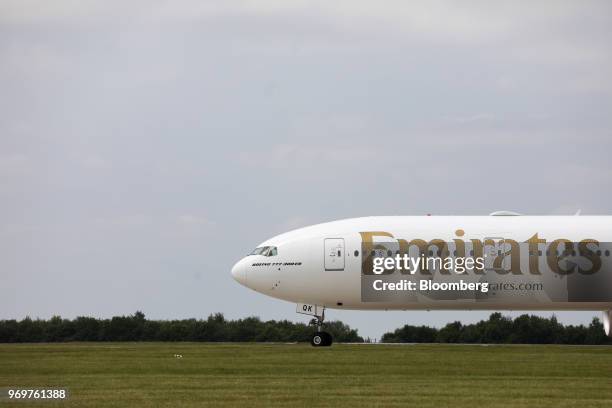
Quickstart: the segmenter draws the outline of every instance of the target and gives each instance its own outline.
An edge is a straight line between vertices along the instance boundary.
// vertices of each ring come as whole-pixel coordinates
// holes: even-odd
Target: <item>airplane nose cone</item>
[[[243,261],[242,260],[238,262],[237,262],[232,268],[231,272],[232,276],[235,280],[241,284],[246,286],[246,268]]]

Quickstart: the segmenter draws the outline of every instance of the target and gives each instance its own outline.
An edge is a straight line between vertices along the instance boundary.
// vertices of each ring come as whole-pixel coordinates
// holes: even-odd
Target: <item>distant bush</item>
[[[47,320],[26,318],[20,321],[12,320],[0,320],[0,343],[91,341],[173,341],[218,342],[309,342],[314,330],[313,326],[284,320],[261,321],[257,316],[228,321],[221,313],[212,314],[205,320],[188,319],[180,320],[147,320],[141,311],[129,316],[116,316],[110,319],[98,319],[90,317],[78,317],[72,320],[55,316]],[[547,318],[524,314],[514,319],[504,316],[500,313],[492,313],[488,319],[472,324],[465,325],[458,321],[450,323],[440,329],[423,326],[406,325],[382,336],[381,342],[438,343],[488,343],[527,344],[612,344],[612,340],[605,335],[602,323],[595,317],[589,326],[561,325],[554,316]],[[336,342],[365,342],[355,329],[339,321],[330,321],[323,326],[331,334]]]
[[[296,323],[285,320],[277,321],[262,321],[257,317],[234,320],[227,320],[219,313],[211,315],[205,320],[188,319],[184,320],[147,320],[141,311],[129,316],[117,316],[110,319],[98,319],[90,317],[78,317],[72,320],[55,316],[48,320],[26,318],[20,321],[12,320],[0,320],[0,343],[31,342],[103,341],[192,341],[215,342],[309,342],[315,328],[302,323]],[[358,335],[357,331],[339,321],[325,322],[325,330],[331,333],[335,341],[344,342],[363,342],[363,338]]]
[[[555,316],[547,318],[524,314],[514,319],[504,316],[500,313],[492,313],[488,320],[484,320],[474,324],[464,325],[458,321],[448,324],[440,329],[436,329],[423,326],[415,326],[407,325],[392,332],[386,333],[382,336],[381,341],[389,343],[397,342],[420,343],[497,343],[520,344],[612,344],[612,340],[605,335],[602,323],[595,317],[589,326],[580,325],[576,326],[571,325],[565,326],[558,322]]]

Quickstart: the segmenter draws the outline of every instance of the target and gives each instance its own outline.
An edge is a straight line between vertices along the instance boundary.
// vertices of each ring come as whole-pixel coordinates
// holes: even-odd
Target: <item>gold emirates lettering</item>
[[[602,262],[598,249],[599,241],[592,239],[584,239],[578,242],[578,248],[579,256],[591,261],[591,268],[584,269],[573,262],[570,267],[563,267],[560,262],[569,257],[574,250],[572,241],[563,238],[555,239],[549,243],[537,233],[521,243],[528,245],[529,261],[529,274],[540,275],[539,262],[539,245],[548,243],[548,250],[545,255],[548,267],[554,272],[560,275],[566,275],[576,272],[583,274],[593,274],[601,270]],[[384,243],[374,241],[375,237],[393,239],[399,246],[399,254],[407,254],[412,246],[418,248],[419,256],[425,256],[431,247],[436,247],[439,253],[448,252],[448,244],[445,240],[436,238],[427,240],[416,238],[409,240],[394,237],[391,233],[384,231],[367,231],[360,233],[362,240],[362,271],[371,273],[373,265],[373,257],[372,252],[376,250],[386,250]],[[520,245],[518,241],[504,238],[503,243],[510,247],[497,255],[493,261],[493,268],[497,273],[504,274],[511,273],[517,275],[522,274]],[[486,247],[496,245],[492,238],[461,240],[465,233],[464,229],[456,229],[453,241],[457,257],[466,257],[466,242],[470,243],[473,251],[469,257],[483,258]],[[510,269],[502,269],[503,262],[506,257],[510,257]],[[474,268],[473,273],[478,274],[485,274],[485,270]],[[439,273],[448,274],[452,272],[443,266]],[[420,271],[426,275],[432,272],[425,268]],[[588,247],[589,243],[597,249],[595,251]]]

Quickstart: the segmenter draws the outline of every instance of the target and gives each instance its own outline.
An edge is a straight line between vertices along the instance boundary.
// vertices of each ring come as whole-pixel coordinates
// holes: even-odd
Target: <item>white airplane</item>
[[[322,329],[326,309],[381,310],[604,310],[603,321],[606,334],[611,335],[610,324],[612,317],[612,216],[522,216],[513,212],[500,211],[487,216],[398,216],[354,218],[310,226],[279,235],[261,243],[253,252],[236,263],[232,269],[233,278],[246,287],[269,296],[297,303],[296,312],[312,315],[317,327],[311,341],[312,346],[330,346],[333,338]]]

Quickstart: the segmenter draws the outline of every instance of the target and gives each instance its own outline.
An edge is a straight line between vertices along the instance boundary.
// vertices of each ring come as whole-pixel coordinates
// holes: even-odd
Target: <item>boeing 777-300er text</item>
[[[332,337],[322,330],[326,308],[365,310],[602,310],[605,331],[609,336],[612,316],[612,216],[524,216],[502,210],[487,216],[392,216],[355,218],[309,226],[276,236],[258,245],[252,253],[237,262],[232,269],[233,278],[243,285],[266,295],[297,303],[297,312],[312,315],[317,328],[310,342],[315,346],[331,345]]]

